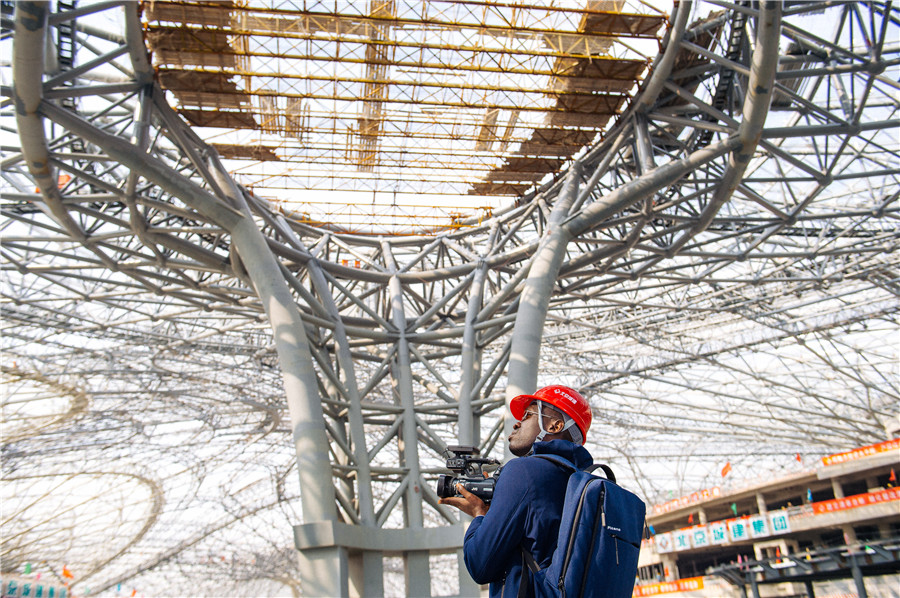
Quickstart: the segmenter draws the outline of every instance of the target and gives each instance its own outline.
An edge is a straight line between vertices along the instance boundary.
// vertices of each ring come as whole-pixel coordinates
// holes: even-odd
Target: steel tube
[[[138,12],[141,3],[133,2],[125,2],[124,6],[125,16],[125,32],[135,80],[139,83],[145,85],[153,83],[154,71],[149,59],[148,53],[144,44],[143,29]]]
[[[211,172],[224,192],[228,193],[232,202],[242,208],[244,215],[229,231],[249,277],[267,315],[273,334],[287,400],[301,486],[303,515],[306,522],[338,520],[323,409],[318,390],[318,382],[300,313],[282,276],[280,267],[269,249],[264,236],[254,221],[242,195],[213,154]]]
[[[541,341],[551,294],[559,272],[571,234],[562,224],[577,196],[580,170],[577,166],[570,169],[562,193],[553,207],[546,231],[529,269],[524,288],[521,294],[513,332],[508,368],[508,383],[506,391],[506,407],[515,396],[534,392],[537,384]],[[513,423],[511,418],[505,418],[505,432],[510,433]]]
[[[48,211],[57,222],[77,241],[86,242],[86,236],[62,204],[62,199],[57,186],[56,171],[51,167],[43,120],[39,114],[43,92],[42,75],[44,71],[45,43],[49,6],[48,1],[32,2],[17,3],[15,14],[15,43],[13,49],[13,79],[15,84],[13,89],[16,111],[16,121],[23,156],[31,174],[41,191],[45,202],[39,206]]]
[[[419,464],[417,430],[409,344],[405,331],[407,327],[404,305],[402,284],[395,273],[389,281],[389,295],[393,324],[399,332],[399,337],[396,343],[396,386],[403,412],[400,430],[402,463],[407,472],[406,477],[408,481],[403,494],[407,528],[424,530],[423,501],[423,492],[421,486],[421,472]],[[427,551],[405,551],[403,557],[407,596],[430,596],[430,574]],[[383,241],[382,248],[386,262],[393,273],[398,271],[389,245]],[[402,546],[389,547],[402,550]]]
[[[740,141],[736,135],[720,142],[696,151],[687,158],[665,164],[646,174],[618,188],[591,204],[579,213],[571,217],[562,225],[568,232],[571,237],[577,237],[614,214],[657,191],[674,183],[687,174],[705,164],[739,147]]]
[[[475,381],[481,376],[481,351],[478,347],[475,326],[482,303],[484,284],[487,273],[487,264],[480,262],[475,272],[475,276],[471,286],[461,350],[462,356],[462,371],[459,392],[458,439],[460,445],[477,445],[476,431],[474,423],[474,415],[472,411],[473,391],[475,387]]]
[[[781,1],[769,0],[761,4],[756,46],[752,58],[750,79],[743,109],[743,117],[737,132],[740,145],[730,156],[728,166],[711,199],[700,215],[696,224],[677,239],[668,250],[671,255],[677,252],[687,241],[707,228],[723,205],[729,200],[739,185],[760,140],[772,98],[775,75],[777,70],[781,24]]]
[[[650,78],[636,103],[639,110],[646,110],[652,106],[669,76],[680,49],[680,45],[692,7],[692,1],[686,0],[679,3],[673,26],[667,36],[665,51],[653,65]]]

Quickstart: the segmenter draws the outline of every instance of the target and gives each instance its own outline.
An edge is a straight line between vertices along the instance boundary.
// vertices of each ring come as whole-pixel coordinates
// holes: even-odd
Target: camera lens
[[[437,494],[439,498],[448,498],[456,495],[456,480],[450,475],[442,474],[438,476],[437,487]]]

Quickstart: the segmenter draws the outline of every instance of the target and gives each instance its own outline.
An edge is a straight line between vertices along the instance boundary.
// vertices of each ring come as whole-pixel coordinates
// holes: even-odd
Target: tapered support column
[[[283,374],[300,479],[304,521],[336,521],[335,500],[323,413],[302,322],[273,258],[254,223],[248,218],[248,222],[237,227],[232,234],[259,296],[265,306],[273,331]],[[300,552],[299,557],[302,589],[305,595],[348,596],[347,552],[342,548],[327,548]]]
[[[231,230],[232,238],[256,292],[264,307],[273,331],[286,394],[301,486],[302,509],[305,521],[337,521],[337,512],[324,415],[316,377],[304,327],[299,311],[283,278],[279,266],[241,196],[215,159],[212,169],[224,191],[246,214]],[[337,546],[302,550],[298,554],[301,590],[307,596],[349,596],[349,565],[347,548]]]
[[[378,551],[367,550],[359,552],[351,552],[349,556],[349,597],[354,598],[379,597],[384,595],[383,572],[383,554]]]
[[[398,276],[394,275],[389,282],[392,322],[399,333],[395,366],[395,379],[396,389],[403,411],[401,445],[402,465],[407,471],[407,486],[404,496],[406,526],[412,530],[419,530],[424,533],[424,525],[421,480],[418,452],[417,429],[409,344],[406,335],[407,322],[404,309],[402,285]],[[431,595],[430,582],[429,553],[424,551],[405,551],[403,555],[407,597],[419,596],[426,597]],[[388,266],[396,273],[396,266],[388,244],[383,242],[382,246]]]
[[[408,551],[403,554],[404,566],[404,577],[406,589],[406,596],[410,598],[416,598],[421,597],[426,598],[431,596],[431,581],[429,559],[429,553],[424,551]]]
[[[477,345],[475,325],[482,306],[482,296],[487,270],[487,266],[483,261],[475,272],[471,287],[462,346],[462,371],[459,395],[458,434],[459,445],[474,445],[478,443],[477,433],[472,406],[473,396],[476,380],[480,377],[481,369],[481,352]]]
[[[301,591],[304,596],[322,596],[345,597],[349,596],[349,562],[346,548],[334,547],[307,549],[298,552]]]
[[[546,233],[534,257],[521,295],[513,333],[506,394],[507,405],[515,395],[531,393],[536,390],[539,367],[539,359],[543,328],[549,306],[550,296],[565,254],[566,246],[571,238],[567,230],[560,226],[577,194],[580,169],[575,165],[570,170],[566,184],[553,208]],[[506,424],[507,435],[511,430],[513,421],[507,417]]]
[[[285,283],[280,270],[255,222],[248,217],[232,229],[232,237],[267,314],[273,333],[281,367],[297,458],[297,466],[300,479],[304,521],[335,521],[337,517],[330,459],[323,410],[304,328],[299,312]]]

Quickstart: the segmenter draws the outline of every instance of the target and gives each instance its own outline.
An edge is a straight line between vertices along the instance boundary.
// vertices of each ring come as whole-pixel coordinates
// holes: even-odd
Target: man
[[[544,454],[555,454],[563,457],[582,469],[592,464],[592,457],[582,446],[591,422],[591,410],[586,400],[577,391],[564,386],[554,385],[540,389],[532,395],[520,395],[511,400],[510,411],[517,421],[508,440],[510,452],[519,457],[505,464],[498,476],[491,504],[487,504],[463,488],[458,489],[463,496],[440,499],[441,504],[453,505],[474,518],[465,534],[464,547],[465,563],[470,574],[477,583],[490,583],[490,597],[514,597],[519,595],[520,584],[526,584],[525,595],[532,595],[523,549],[528,550],[543,570],[548,565],[556,544],[567,484],[570,472],[550,460],[533,456]]]

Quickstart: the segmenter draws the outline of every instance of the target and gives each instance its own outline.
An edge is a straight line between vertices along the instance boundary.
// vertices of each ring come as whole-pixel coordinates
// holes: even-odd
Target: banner
[[[0,595],[4,598],[10,597],[13,598],[67,598],[68,594],[68,589],[64,586],[55,584],[51,582],[41,582],[34,578],[28,578],[20,576],[9,576],[5,573],[3,577],[0,581]]]
[[[773,534],[780,534],[789,533],[791,530],[789,520],[789,514],[785,511],[769,512],[769,517]]]
[[[768,521],[765,515],[754,515],[747,519],[751,537],[756,538],[768,536],[770,535],[768,524]]]
[[[690,528],[686,529],[682,529],[673,531],[674,549],[678,551],[691,549],[691,538],[692,534]]]
[[[712,522],[707,525],[695,526],[653,535],[656,551],[661,554],[715,545],[721,545],[776,535],[791,533],[790,516],[788,510],[778,510],[762,514]],[[900,488],[890,488],[884,490],[837,499],[811,503],[813,513],[818,515],[900,500]]]
[[[705,547],[710,544],[709,534],[706,526],[699,526],[692,528],[692,543],[695,548]]]
[[[718,545],[725,544],[728,542],[727,525],[725,521],[716,521],[709,525],[710,538],[713,545]]]
[[[674,549],[673,539],[671,533],[668,532],[659,534],[653,536],[657,553],[659,554],[672,552]]]
[[[893,451],[900,451],[900,438],[890,440],[849,451],[828,456],[822,458],[822,462],[824,466],[840,464],[878,454]]]
[[[894,488],[842,498],[813,503],[812,507],[815,514],[822,514],[845,510],[882,503],[900,500],[900,489]]]
[[[634,590],[633,597],[637,597],[654,596],[662,594],[678,592],[702,590],[704,588],[703,577],[692,577],[669,582],[664,582],[635,586]]]
[[[747,522],[743,519],[733,519],[727,520],[727,524],[730,538],[732,542],[738,542],[748,540],[750,536]]]
[[[652,509],[654,514],[661,514],[689,506],[707,500],[721,496],[721,491],[720,487],[713,487],[713,488],[702,490],[680,498],[671,500],[659,505],[654,505]]]

